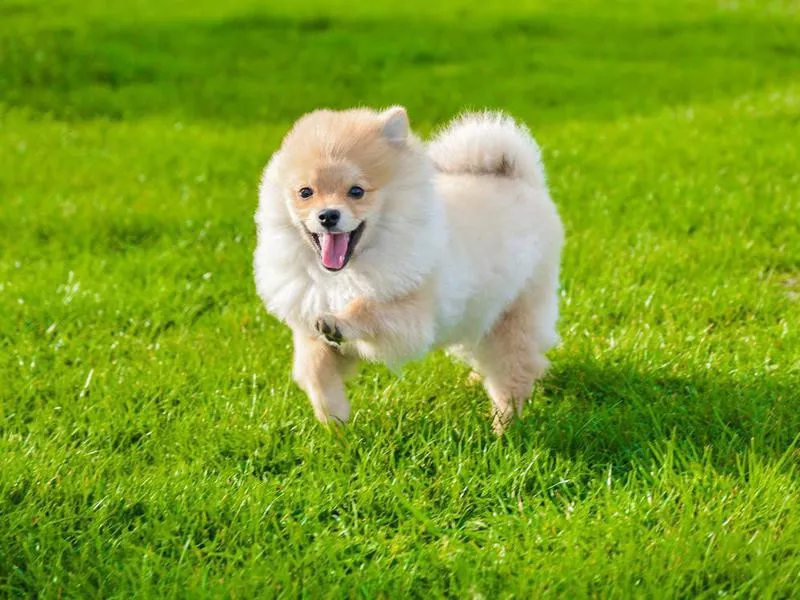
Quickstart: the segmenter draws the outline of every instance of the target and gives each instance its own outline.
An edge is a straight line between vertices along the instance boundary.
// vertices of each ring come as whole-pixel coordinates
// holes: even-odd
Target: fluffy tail
[[[545,186],[545,177],[538,146],[525,126],[517,123],[508,115],[499,112],[467,113],[455,119],[430,142],[427,152],[440,172],[455,174],[489,175],[522,179],[533,185]]]

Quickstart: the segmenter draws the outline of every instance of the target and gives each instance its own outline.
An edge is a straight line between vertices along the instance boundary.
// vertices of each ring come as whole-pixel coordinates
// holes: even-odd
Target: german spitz
[[[545,352],[557,342],[559,266],[564,233],[556,207],[549,195],[538,146],[525,127],[502,113],[470,113],[457,118],[425,144],[410,131],[406,109],[395,107],[380,111],[366,109],[313,111],[297,121],[268,163],[261,182],[256,218],[258,237],[254,260],[256,287],[268,311],[292,328],[294,345],[293,378],[307,394],[319,421],[345,423],[351,413],[343,382],[361,360],[382,362],[395,366],[441,347],[469,364],[491,398],[494,430],[500,434],[521,409],[548,365]]]

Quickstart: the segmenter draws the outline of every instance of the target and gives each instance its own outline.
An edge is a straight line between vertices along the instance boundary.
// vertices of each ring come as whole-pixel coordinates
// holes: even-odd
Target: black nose
[[[318,218],[323,227],[329,229],[335,227],[338,223],[340,219],[341,214],[339,210],[331,209],[327,209],[319,212]]]

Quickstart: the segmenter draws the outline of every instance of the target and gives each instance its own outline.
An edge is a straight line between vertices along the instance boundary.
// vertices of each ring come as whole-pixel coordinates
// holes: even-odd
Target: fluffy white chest
[[[265,256],[269,252],[265,246],[256,251],[256,280],[260,295],[266,302],[268,310],[274,315],[292,325],[312,328],[316,320],[321,314],[339,312],[355,299],[363,296],[363,291],[352,278],[343,275],[331,276],[324,273],[313,273],[317,266],[304,261],[289,268],[276,268],[266,259],[259,261],[259,255]],[[259,262],[264,265],[261,269]]]

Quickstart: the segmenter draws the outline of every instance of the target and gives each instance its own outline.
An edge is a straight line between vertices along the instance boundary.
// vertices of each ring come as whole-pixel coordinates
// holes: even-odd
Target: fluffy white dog
[[[543,354],[557,342],[558,286],[563,227],[549,195],[538,148],[526,128],[500,113],[467,114],[451,123],[426,146],[410,132],[406,110],[397,107],[381,112],[364,109],[341,111],[318,110],[299,119],[264,169],[257,214],[258,242],[254,259],[256,287],[269,312],[292,327],[294,343],[294,378],[309,397],[319,421],[346,422],[350,413],[343,380],[360,359],[398,364],[442,346],[467,361],[482,378],[493,405],[495,431],[501,433],[514,415],[519,415],[534,383],[549,365]]]

